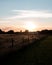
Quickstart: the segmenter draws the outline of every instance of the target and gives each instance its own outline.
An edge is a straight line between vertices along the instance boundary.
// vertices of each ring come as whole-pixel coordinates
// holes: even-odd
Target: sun
[[[25,27],[25,28],[30,31],[34,31],[36,28],[36,26],[33,22],[30,21],[26,22]]]

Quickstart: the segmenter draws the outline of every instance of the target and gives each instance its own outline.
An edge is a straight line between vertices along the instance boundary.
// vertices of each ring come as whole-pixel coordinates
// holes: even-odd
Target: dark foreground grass
[[[17,52],[9,54],[10,55],[4,56],[7,57],[2,59],[4,60],[1,60],[1,65],[52,65],[52,36],[49,36],[44,39],[39,40],[35,42],[34,41],[32,45],[29,45],[25,47],[20,50],[17,51]]]

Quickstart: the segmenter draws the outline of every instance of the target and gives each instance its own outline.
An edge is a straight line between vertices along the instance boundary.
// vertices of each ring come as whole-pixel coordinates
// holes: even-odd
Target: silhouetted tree
[[[27,33],[30,31],[26,30],[24,31]]]
[[[0,34],[4,34],[5,32],[0,29]]]
[[[48,35],[52,34],[52,30],[43,30],[39,33],[41,34],[45,34]]]
[[[2,33],[2,30],[0,28],[0,33]]]
[[[12,30],[10,30],[6,33],[10,34],[14,34],[14,31]]]
[[[20,30],[19,34],[22,34],[22,30]]]
[[[47,34],[48,32],[48,30],[42,30],[41,33],[43,34]]]
[[[20,30],[20,33],[22,33],[22,30]]]

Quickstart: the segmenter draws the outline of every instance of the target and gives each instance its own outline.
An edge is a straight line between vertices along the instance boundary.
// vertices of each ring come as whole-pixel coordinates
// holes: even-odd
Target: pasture
[[[19,50],[14,53],[12,53],[7,56],[5,56],[7,57],[2,60],[3,62],[3,64],[8,65],[52,65],[52,36],[48,36],[46,37],[41,39],[33,42],[32,43],[31,45],[28,45],[23,48]]]
[[[38,36],[34,34],[25,34],[27,35],[23,34],[0,34],[0,55],[4,55],[6,53],[20,49],[22,46],[26,46],[26,45],[30,44],[37,39],[41,38],[43,36],[41,35]]]

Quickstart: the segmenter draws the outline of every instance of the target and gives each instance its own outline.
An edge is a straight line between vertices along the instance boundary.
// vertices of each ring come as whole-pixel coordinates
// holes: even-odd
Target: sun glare
[[[30,31],[35,31],[36,27],[36,26],[33,22],[29,21],[27,22],[26,23],[25,28]]]

